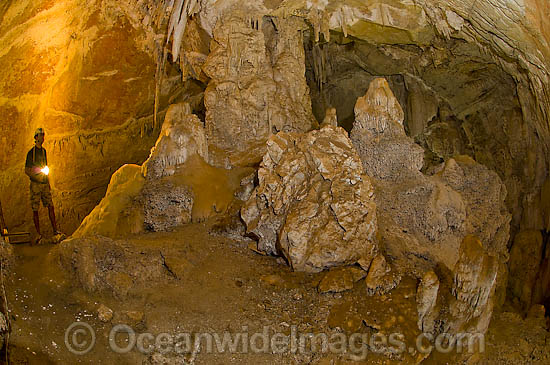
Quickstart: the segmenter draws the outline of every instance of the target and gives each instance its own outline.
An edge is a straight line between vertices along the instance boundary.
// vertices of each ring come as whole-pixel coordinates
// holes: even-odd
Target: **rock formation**
[[[173,179],[167,178],[156,180],[147,180],[141,194],[141,199],[143,202],[143,221],[144,229],[150,231],[166,231],[192,221],[192,212],[195,195],[193,190],[189,185],[180,183]]]
[[[258,239],[258,251],[284,256],[294,270],[313,272],[330,269],[319,286],[319,292],[338,292],[352,288],[357,280],[349,266],[358,263],[367,295],[388,293],[409,273],[420,280],[417,289],[418,329],[432,333],[469,330],[486,331],[493,307],[503,303],[504,293],[525,313],[550,299],[550,180],[548,176],[550,161],[550,37],[547,0],[412,1],[290,0],[94,0],[5,0],[0,7],[0,102],[0,139],[7,152],[0,155],[1,200],[10,212],[8,226],[32,228],[24,186],[29,182],[22,169],[23,156],[32,143],[32,131],[39,126],[45,127],[55,204],[62,229],[74,230],[72,250],[83,237],[81,284],[92,288],[90,277],[97,277],[103,288],[124,287],[136,277],[110,273],[108,264],[100,274],[95,273],[93,245],[101,246],[109,263],[111,240],[89,236],[118,237],[147,230],[162,231],[229,211],[240,211],[248,233]],[[170,264],[155,256],[154,265],[172,267],[174,277],[185,264]],[[226,214],[238,236],[244,228],[236,214]],[[339,126],[351,131],[350,139]]]
[[[201,156],[204,160],[208,160],[208,151],[207,138],[205,133],[204,126],[197,116],[193,114],[189,104],[185,103],[171,105],[167,111],[158,140],[153,148],[149,157],[143,165],[143,175],[148,179],[158,179],[166,176],[170,176],[174,175],[176,167],[186,162],[189,157],[195,154]]]
[[[304,134],[280,132],[267,141],[267,150],[258,173],[259,184],[240,212],[247,226],[247,230],[258,238],[258,249],[268,253],[284,255],[294,270],[317,272],[329,267],[352,264],[360,260],[370,263],[378,251],[376,239],[376,207],[369,178],[363,173],[361,163],[345,131],[338,127],[326,126],[321,129]]]
[[[424,150],[413,142],[405,133],[403,125],[404,115],[402,109],[385,79],[380,78],[375,80],[370,84],[367,94],[357,100],[355,108],[355,122],[351,134],[351,138],[361,157],[366,173],[370,176],[382,179],[396,179],[408,173],[417,173],[422,167]]]
[[[426,176],[420,172],[423,160],[423,150],[405,135],[401,124],[402,112],[386,81],[380,78],[372,83],[364,98],[359,99],[356,108],[357,121],[351,133],[351,138],[359,153],[366,173],[371,177],[375,190],[375,199],[377,203],[380,234],[389,253],[396,258],[394,264],[409,268],[413,267],[421,273],[438,263],[443,263],[449,270],[453,269],[458,259],[460,242],[466,234],[476,234],[496,254],[500,255],[501,270],[505,281],[506,245],[508,238],[509,216],[504,205],[506,190],[497,175],[467,157],[456,157],[439,166],[439,172],[432,176]]]
[[[143,246],[140,251],[132,250],[132,243],[124,240],[114,240],[107,237],[99,236],[78,238],[73,236],[66,240],[60,245],[56,247],[53,253],[49,258],[51,265],[60,265],[64,271],[71,274],[73,280],[89,293],[104,292],[120,300],[124,300],[141,287],[157,282],[174,280],[174,272],[183,277],[183,272],[191,266],[187,261],[186,269],[183,260],[177,257],[178,248],[163,247],[159,251],[159,247]]]
[[[401,278],[393,272],[390,266],[383,255],[379,254],[371,261],[365,281],[367,292],[368,295],[379,294],[383,294],[395,288],[399,282]]]
[[[98,235],[114,238],[120,238],[130,234],[146,231],[166,231],[193,221],[200,221],[217,214],[226,212],[233,201],[234,195],[241,186],[241,181],[248,181],[238,192],[245,195],[250,193],[250,169],[240,168],[229,170],[213,167],[205,162],[210,155],[204,126],[197,116],[191,113],[191,108],[187,102],[169,106],[160,135],[148,158],[142,166],[134,165],[125,165],[114,173],[105,196],[100,203],[84,220],[72,237],[77,238]],[[247,175],[249,180],[242,180]]]
[[[76,231],[73,233],[72,237],[77,238],[92,235],[100,235],[108,237],[119,237],[134,233],[138,233],[143,231],[143,220],[142,205],[139,199],[142,190],[145,183],[145,179],[141,174],[141,167],[137,165],[125,165],[114,173],[105,196],[101,201],[83,221]]]
[[[542,277],[538,277],[541,267],[541,260],[544,250],[543,238],[540,231],[529,230],[518,233],[515,237],[511,248],[509,268],[510,272],[508,289],[510,298],[513,298],[519,302],[520,307],[525,312],[530,309],[534,296],[535,287],[538,280],[542,281]]]
[[[473,333],[482,334],[486,332],[493,312],[498,266],[497,257],[488,255],[487,250],[478,238],[472,235],[467,235],[461,243],[459,251],[459,259],[452,271],[452,283],[444,279],[442,283],[434,271],[427,272],[422,278],[418,287],[416,297],[418,309],[418,328],[424,333],[429,333],[436,336],[441,333],[457,334],[462,333]],[[442,277],[446,279],[446,274],[441,273]]]
[[[356,120],[351,133],[351,138],[359,153],[366,174],[370,176],[375,190],[381,245],[392,259],[391,264],[397,272],[416,274],[421,280],[417,292],[418,314],[418,326],[421,331],[458,333],[473,328],[481,333],[486,332],[494,304],[502,300],[505,292],[508,231],[510,218],[504,204],[506,189],[496,174],[467,157],[455,156],[439,166],[435,174],[429,177],[420,172],[424,157],[423,149],[406,136],[402,123],[403,113],[387,82],[382,78],[372,82],[365,96],[359,99],[355,108]],[[367,280],[378,271],[380,277],[388,272],[381,263],[378,270],[370,269]],[[452,283],[448,280],[441,281],[433,270],[439,270],[444,279],[449,271],[454,278]]]
[[[261,160],[261,156],[265,153],[265,142],[270,135],[279,131],[292,132],[304,132],[310,130],[315,123],[311,111],[311,102],[305,76],[305,66],[302,33],[306,25],[300,18],[292,17],[287,19],[266,17],[254,12],[240,10],[225,13],[216,24],[213,31],[213,40],[211,50],[203,68],[207,76],[211,79],[205,92],[206,127],[211,153],[210,163],[224,167],[253,165]],[[260,19],[251,24],[250,19]]]
[[[416,298],[418,314],[418,328],[424,333],[433,333],[436,320],[438,313],[435,309],[440,283],[438,278],[434,271],[429,271],[423,276],[417,289]]]
[[[339,126],[338,125],[337,112],[335,108],[328,108],[326,111],[325,116],[321,125],[321,127],[325,126],[326,125],[331,125],[335,127]]]
[[[469,332],[485,333],[488,327],[494,304],[494,293],[498,270],[498,259],[493,255],[489,255],[479,239],[472,235],[467,235],[461,243],[459,254],[459,259],[454,269],[453,285],[451,290],[453,298],[449,303],[450,313],[453,320],[444,330],[453,333]]]
[[[194,115],[186,114],[189,110],[189,105],[176,105],[171,109],[156,145],[152,150],[150,157],[142,166],[134,165],[125,165],[114,173],[105,196],[100,203],[84,220],[71,237],[78,238],[94,235],[99,235],[113,238],[141,232],[145,230],[158,231],[166,230],[191,221],[194,196],[193,190],[189,186],[174,179],[177,167],[185,163],[190,156],[206,152],[204,133],[200,134],[200,123]]]

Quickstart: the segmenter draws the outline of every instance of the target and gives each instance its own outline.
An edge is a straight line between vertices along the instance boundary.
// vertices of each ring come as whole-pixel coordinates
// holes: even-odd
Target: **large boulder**
[[[258,238],[258,249],[267,253],[284,255],[294,270],[316,272],[331,267],[350,264],[360,261],[370,263],[378,251],[376,238],[377,226],[373,189],[369,179],[363,172],[360,160],[346,132],[340,127],[326,126],[321,129],[304,134],[292,133],[280,133],[270,138],[267,144],[267,150],[258,173],[259,184],[242,209],[241,214],[247,226],[247,231]]]
[[[143,242],[129,241],[125,239],[113,239],[101,236],[79,238],[71,237],[53,248],[47,258],[48,264],[62,269],[61,273],[68,275],[68,279],[89,293],[103,293],[111,295],[120,300],[125,300],[130,295],[139,293],[145,287],[150,287],[152,283],[167,283],[182,279],[186,272],[192,267],[191,263],[183,258],[185,249],[175,246],[171,243],[162,243],[153,246],[147,241]]]

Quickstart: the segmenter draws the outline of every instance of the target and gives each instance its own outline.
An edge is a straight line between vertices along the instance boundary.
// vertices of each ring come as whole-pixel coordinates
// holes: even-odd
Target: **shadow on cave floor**
[[[367,297],[363,281],[357,282],[352,290],[339,294],[319,294],[316,288],[323,274],[293,273],[282,260],[260,255],[249,249],[247,241],[238,241],[210,233],[209,223],[199,223],[181,227],[172,232],[141,234],[125,239],[132,251],[145,255],[165,247],[183,247],[190,254],[185,258],[189,266],[181,278],[134,288],[122,299],[100,293],[87,293],[70,277],[65,277],[50,259],[56,246],[15,246],[16,262],[13,273],[5,283],[12,324],[12,333],[9,342],[11,364],[79,363],[102,364],[181,364],[185,363],[206,364],[348,364],[409,364],[421,360],[424,355],[411,349],[418,334],[415,297],[416,281],[407,277],[388,295]],[[361,342],[366,339],[372,347],[378,333],[400,333],[405,336],[404,353],[399,355],[382,350],[386,354],[362,351]],[[136,333],[137,344],[128,353],[118,353],[110,348],[109,337],[117,324],[126,324]],[[305,348],[283,342],[282,347],[272,348],[276,333],[289,339],[310,333],[328,335],[329,349],[323,353],[320,341],[316,350],[312,342],[305,341]],[[114,311],[113,319],[104,323],[98,317],[98,308],[103,304]],[[166,343],[155,350],[154,339],[162,332],[172,336],[174,346]],[[118,350],[127,348],[129,336],[123,332],[114,337]],[[92,342],[88,330],[95,332],[95,343],[88,353],[77,355],[70,352],[67,345],[81,352]],[[225,332],[238,342],[236,348],[221,347]],[[193,338],[202,333],[200,349],[193,354]],[[76,327],[65,333],[76,320],[86,323],[90,327]],[[154,350],[150,355],[138,352],[140,340],[145,350]],[[362,333],[358,339],[352,348],[352,333]],[[139,337],[143,333],[151,333],[153,337]],[[273,354],[273,348],[282,352]],[[124,254],[117,259],[124,260]]]

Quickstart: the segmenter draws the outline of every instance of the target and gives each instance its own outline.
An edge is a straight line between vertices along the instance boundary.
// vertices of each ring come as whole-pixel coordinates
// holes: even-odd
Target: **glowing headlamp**
[[[49,175],[49,168],[50,167],[46,166],[39,171],[41,172],[45,175]]]

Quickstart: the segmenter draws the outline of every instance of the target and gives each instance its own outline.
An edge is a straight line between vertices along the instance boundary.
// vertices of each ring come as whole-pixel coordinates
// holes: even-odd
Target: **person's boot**
[[[50,221],[52,226],[54,237],[54,243],[56,243],[60,242],[66,238],[66,235],[65,235],[61,232],[57,230],[57,226],[54,208],[53,206],[49,206],[48,208]]]

